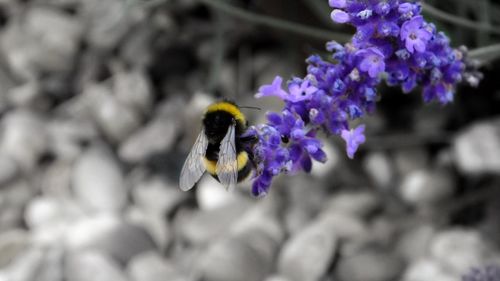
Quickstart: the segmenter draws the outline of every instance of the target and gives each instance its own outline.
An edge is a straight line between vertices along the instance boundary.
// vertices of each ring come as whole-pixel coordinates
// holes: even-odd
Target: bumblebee
[[[254,138],[241,136],[246,132],[248,123],[244,115],[235,103],[228,101],[222,101],[211,104],[206,110],[202,119],[202,129],[197,138],[189,154],[186,159],[181,171],[179,184],[181,189],[185,191],[190,190],[206,171],[209,173],[227,189],[234,187],[236,183],[242,181],[249,175],[253,168],[250,154],[244,149],[254,142]]]

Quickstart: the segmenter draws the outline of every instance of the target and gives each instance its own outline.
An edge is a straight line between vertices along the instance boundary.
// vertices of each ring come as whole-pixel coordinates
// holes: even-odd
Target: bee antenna
[[[239,106],[240,108],[244,108],[257,110],[261,110],[262,109],[258,107],[248,106]]]

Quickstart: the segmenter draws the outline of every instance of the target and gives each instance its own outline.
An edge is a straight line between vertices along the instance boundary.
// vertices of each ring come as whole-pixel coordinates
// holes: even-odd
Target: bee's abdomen
[[[252,169],[252,165],[249,159],[247,152],[243,151],[242,151],[238,154],[235,165],[236,164],[238,168],[238,177],[237,181],[239,182],[245,179],[250,173]],[[207,172],[211,174],[214,178],[218,179],[216,171],[217,163],[217,159],[211,159],[207,156],[204,158],[204,162]]]

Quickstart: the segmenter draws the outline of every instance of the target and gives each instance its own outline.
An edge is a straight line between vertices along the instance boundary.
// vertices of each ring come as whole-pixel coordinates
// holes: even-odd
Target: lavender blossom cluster
[[[256,174],[254,178],[252,192],[256,197],[266,194],[274,177],[281,173],[309,172],[312,167],[312,161],[325,162],[327,158],[322,148],[323,144],[317,137],[318,132],[339,135],[345,140],[347,156],[352,159],[360,144],[365,143],[364,124],[351,129],[350,122],[374,111],[379,95],[377,88],[384,80],[387,85],[400,87],[405,94],[420,86],[423,90],[423,99],[427,102],[435,100],[443,104],[452,103],[456,84],[463,79],[466,67],[464,49],[453,49],[447,36],[437,30],[434,24],[426,22],[421,14],[421,6],[418,2],[399,0],[329,0],[329,4],[333,9],[331,17],[334,22],[351,24],[357,29],[350,43],[343,45],[333,41],[326,44],[326,49],[332,54],[326,60],[315,54],[307,59],[307,75],[303,78],[294,78],[288,81],[283,89],[283,79],[278,75],[270,85],[261,86],[256,96],[257,98],[274,96],[284,101],[284,108],[280,113],[272,112],[267,114],[267,124],[252,127],[250,132],[257,136],[258,142],[253,148],[256,165]]]

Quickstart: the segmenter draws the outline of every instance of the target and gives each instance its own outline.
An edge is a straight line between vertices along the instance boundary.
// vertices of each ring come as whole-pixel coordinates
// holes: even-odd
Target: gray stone
[[[153,119],[144,127],[135,132],[119,147],[119,157],[128,162],[140,162],[145,160],[150,156],[156,153],[168,151],[174,143],[178,135],[181,124],[181,117],[186,107],[185,103],[182,99],[176,98],[167,100],[163,105],[160,105],[154,115]],[[194,124],[202,125],[198,122]]]
[[[479,267],[485,264],[487,260],[491,259],[494,253],[492,251],[493,249],[477,231],[461,229],[452,229],[441,232],[435,235],[431,242],[430,249],[431,255],[442,265],[453,273],[460,274],[465,270],[474,267]]]
[[[2,210],[0,213],[0,232],[4,231],[8,229],[20,227],[23,222],[23,212],[26,205],[32,198],[35,192],[32,188],[26,181],[22,180],[16,180],[0,189],[0,210]]]
[[[330,199],[323,205],[323,212],[328,212],[343,213],[349,215],[353,215],[357,216],[364,217],[371,215],[376,209],[380,207],[380,200],[374,193],[361,191],[362,192],[346,192],[340,193],[335,195]]]
[[[64,270],[65,274],[65,280],[70,281],[127,281],[129,280],[116,262],[115,262],[108,256],[96,251],[85,251],[83,252],[73,253],[67,256],[65,260],[65,266]]]
[[[278,265],[278,272],[292,281],[310,281],[319,280],[327,271],[329,267],[333,262],[333,258],[337,248],[337,237],[334,230],[328,224],[321,221],[317,221],[308,226],[304,229],[296,234],[289,240],[285,244],[280,254]]]
[[[391,159],[386,153],[380,152],[373,152],[366,156],[363,163],[364,168],[375,184],[382,189],[387,190],[391,185],[395,177],[394,172],[394,164]]]
[[[87,208],[92,211],[109,211],[113,212],[120,211],[125,205],[127,201],[127,188],[125,184],[122,172],[108,150],[102,147],[90,147],[78,160],[75,165],[72,178],[72,185],[76,198]]]
[[[95,84],[87,87],[83,94],[88,100],[88,105],[93,118],[108,138],[114,142],[118,143],[122,141],[138,128],[141,122],[140,117],[133,109],[119,102],[117,98],[113,96],[110,88],[105,84]]]
[[[449,198],[452,194],[455,187],[455,183],[450,173],[441,169],[431,171],[429,170],[421,170],[410,172],[403,178],[400,189],[400,194],[404,200],[411,204],[418,205],[424,205],[435,204]]]
[[[44,250],[37,248],[30,248],[15,258],[9,266],[2,270],[4,271],[0,273],[0,280],[4,280],[8,281],[12,280],[19,281],[33,281],[38,276],[39,270],[43,263],[44,255]]]
[[[468,174],[491,173],[495,173],[500,174],[500,120],[498,119],[477,123],[466,129],[459,134],[454,141],[453,146],[456,162],[460,170]]]
[[[354,255],[341,258],[336,268],[337,277],[339,281],[364,281],[368,280],[373,281],[379,281],[396,280],[403,268],[403,262],[398,258],[388,253],[378,250],[367,250],[354,254]]]
[[[430,243],[432,239],[436,232],[436,230],[432,225],[423,224],[407,230],[403,233],[399,239],[397,245],[397,249],[400,255],[404,257],[407,261],[415,261],[428,255]]]
[[[41,91],[39,83],[35,80],[31,80],[26,83],[16,87],[9,89],[7,95],[9,102],[13,105],[17,107],[22,106],[30,106],[34,104],[41,95]]]
[[[19,229],[10,229],[0,234],[0,268],[4,268],[29,246],[29,233],[23,230]]]
[[[248,209],[250,203],[246,201],[241,201],[223,206],[216,209],[208,210],[203,210],[195,212],[179,212],[176,218],[175,225],[181,238],[195,245],[204,244],[209,242],[227,232],[227,231],[231,225],[239,220],[242,214],[244,214]]]
[[[25,171],[30,171],[36,167],[39,158],[46,150],[48,145],[46,129],[41,117],[32,113],[32,112],[21,110],[17,110],[7,114],[2,120],[2,131],[3,133],[1,138],[0,149],[5,155],[16,161],[16,162],[21,169]]]
[[[59,244],[58,246],[49,248],[46,250],[41,264],[38,270],[39,270],[34,280],[37,281],[64,281],[64,275],[63,262],[64,250]]]
[[[130,277],[132,281],[179,281],[184,280],[181,275],[175,267],[169,261],[164,259],[158,254],[154,252],[146,252],[135,257],[130,261],[127,267],[127,272]]]
[[[137,206],[149,214],[155,214],[160,216],[164,216],[180,205],[186,198],[187,194],[181,191],[177,186],[173,186],[173,184],[159,177],[155,177],[142,180],[138,183],[134,184],[131,195],[134,202]]]
[[[231,192],[227,190],[217,181],[213,177],[205,176],[198,182],[196,190],[196,197],[198,205],[200,209],[205,210],[215,209],[225,205],[230,204],[242,200],[242,194],[238,192]]]
[[[110,50],[116,47],[119,42],[126,34],[135,22],[137,22],[142,16],[142,11],[139,9],[129,9],[127,2],[118,0],[87,0],[82,2],[83,6],[82,15],[88,28],[86,38],[90,45],[95,48],[105,50]]]
[[[32,6],[23,17],[21,21],[11,21],[2,39],[2,47],[6,55],[7,60],[12,70],[20,77],[26,79],[36,78],[41,71],[54,72],[69,71],[73,66],[74,57],[78,48],[82,32],[82,26],[76,19],[54,9]]]
[[[89,142],[93,139],[97,138],[98,134],[97,129],[89,119],[83,120],[65,118],[67,119],[57,118],[48,122],[47,127],[49,138],[49,148],[51,152],[55,154],[58,159],[63,160],[74,161],[82,152],[81,142]],[[65,114],[68,115],[76,115],[74,114]]]
[[[413,148],[408,148],[396,150],[394,153],[394,162],[396,170],[402,177],[409,173],[416,170],[422,170],[428,168],[429,162],[429,155],[427,151],[419,147]]]
[[[147,231],[159,249],[160,250],[166,250],[170,243],[173,237],[172,228],[168,222],[165,215],[162,215],[158,213],[151,212],[135,207],[129,207],[125,213],[125,218],[133,224],[141,227]]]
[[[206,252],[202,255],[196,268],[196,273],[202,280],[211,281],[258,281],[262,280],[268,275],[272,268],[272,260],[278,248],[274,240],[261,230],[255,229],[255,230],[221,239],[210,246]]]
[[[18,167],[14,160],[9,156],[3,153],[0,153],[0,186],[4,185],[5,184],[11,180],[17,175],[18,171]]]
[[[145,73],[138,70],[125,72],[126,71],[118,71],[113,77],[113,92],[119,102],[133,109],[138,113],[144,115],[150,113],[153,101],[152,90],[152,85]]]
[[[427,281],[431,280],[448,281],[455,281],[459,280],[459,276],[456,276],[446,272],[440,265],[439,263],[434,260],[430,259],[421,259],[408,266],[403,276],[402,281]]]
[[[132,258],[140,253],[154,249],[155,246],[149,234],[141,227],[123,221],[114,216],[106,215],[101,215],[96,217],[92,217],[81,221],[73,225],[71,229],[67,232],[66,240],[66,244],[68,248],[79,251],[84,250],[98,250],[112,257],[120,263],[125,264]]]

